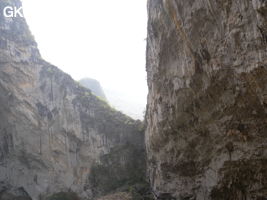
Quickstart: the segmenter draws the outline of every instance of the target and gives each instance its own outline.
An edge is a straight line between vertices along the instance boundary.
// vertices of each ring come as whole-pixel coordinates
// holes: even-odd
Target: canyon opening
[[[0,11],[10,8],[9,16],[0,15],[0,200],[267,200],[267,2],[263,0],[228,0],[224,1],[196,0],[113,0],[79,0],[75,1],[51,0],[0,0]],[[24,18],[20,16],[22,5]]]

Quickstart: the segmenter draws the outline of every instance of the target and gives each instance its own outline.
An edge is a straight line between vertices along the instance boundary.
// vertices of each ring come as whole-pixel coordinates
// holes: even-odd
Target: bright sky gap
[[[140,114],[145,110],[147,90],[145,66],[146,30],[147,17],[146,6],[146,1],[142,0],[58,0],[23,0],[24,15],[35,38],[43,58],[55,65],[70,75],[76,80],[86,77],[97,79],[105,89],[112,90],[128,101],[130,106],[134,104],[138,105],[137,109]]]

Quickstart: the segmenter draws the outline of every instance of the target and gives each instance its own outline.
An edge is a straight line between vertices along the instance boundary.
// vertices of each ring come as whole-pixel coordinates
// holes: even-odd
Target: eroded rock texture
[[[3,195],[11,191],[23,191],[34,200],[45,198],[55,193],[60,194],[71,191],[76,192],[79,196],[89,198],[107,193],[128,183],[133,185],[140,176],[144,179],[145,168],[144,155],[144,143],[142,125],[140,121],[135,121],[109,107],[105,102],[101,101],[93,95],[85,88],[80,86],[72,78],[41,58],[36,43],[27,26],[24,18],[6,18],[1,14],[0,19],[0,152],[0,181],[3,186],[0,193],[0,199],[4,199]],[[110,182],[109,178],[114,178],[112,188],[109,184],[103,190],[100,185],[102,180],[98,182],[91,182],[90,175],[95,165],[113,174],[102,182]],[[20,7],[21,3],[17,0],[5,0],[0,2],[0,8],[1,12],[5,6],[13,6]],[[125,174],[129,167],[136,176],[136,180]],[[126,159],[132,155],[136,155],[135,159]],[[137,161],[142,163],[135,168]],[[112,169],[111,166],[121,170]]]
[[[146,141],[149,165],[148,170],[152,187],[157,194],[165,193],[177,199],[193,199],[200,200],[209,199],[216,200],[267,199],[267,193],[267,74],[267,40],[267,0],[149,0],[148,5],[149,14],[147,48],[147,67],[149,91],[148,101]]]

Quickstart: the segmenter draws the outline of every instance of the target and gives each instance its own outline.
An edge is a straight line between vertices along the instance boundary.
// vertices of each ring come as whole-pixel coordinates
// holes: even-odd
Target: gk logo
[[[23,14],[22,10],[24,9],[21,7],[20,8],[8,6],[4,8],[3,13],[5,17],[9,18],[18,17],[18,16],[20,17],[24,17]]]

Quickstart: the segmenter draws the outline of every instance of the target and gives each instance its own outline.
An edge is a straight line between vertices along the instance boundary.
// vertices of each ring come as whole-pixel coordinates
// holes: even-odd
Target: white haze
[[[86,77],[97,79],[103,87],[120,95],[119,99],[123,99],[124,103],[129,103],[129,106],[135,114],[131,115],[140,119],[145,108],[147,91],[145,65],[146,25],[147,17],[145,0],[23,0],[23,7],[25,16],[31,30],[38,44],[42,57],[72,76],[76,80]],[[125,110],[123,107],[119,109]]]

